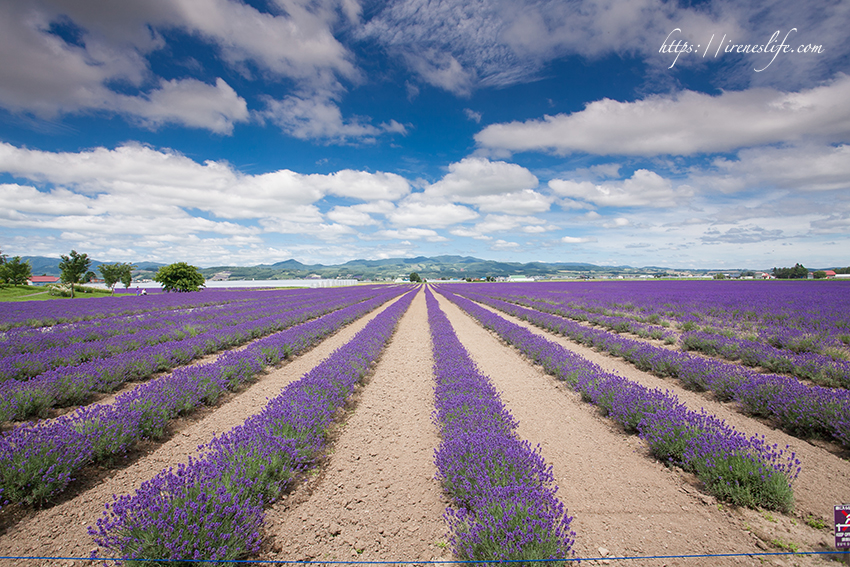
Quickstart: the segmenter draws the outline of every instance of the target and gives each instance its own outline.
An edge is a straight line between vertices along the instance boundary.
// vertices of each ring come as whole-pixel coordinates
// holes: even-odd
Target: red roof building
[[[45,285],[59,283],[60,278],[55,276],[32,276],[29,280],[30,285],[38,285],[36,286]]]

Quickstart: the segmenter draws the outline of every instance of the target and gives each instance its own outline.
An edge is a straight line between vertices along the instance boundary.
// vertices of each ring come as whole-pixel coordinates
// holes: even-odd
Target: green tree
[[[129,288],[132,282],[132,271],[136,267],[128,263],[116,263],[114,264],[104,264],[99,266],[98,269],[100,271],[106,285],[114,293],[114,287],[119,281],[124,284],[125,288]]]
[[[725,274],[721,273],[718,273],[713,276],[713,279],[718,280],[725,280],[726,278]]]
[[[827,276],[826,272],[822,270],[818,270],[813,273],[813,278],[816,279],[825,279]]]
[[[176,291],[183,292],[198,291],[204,287],[205,280],[203,276],[196,267],[183,262],[178,262],[159,268],[153,279],[161,284],[163,288],[166,292]]]
[[[22,261],[21,256],[16,256],[9,260],[4,259],[0,266],[0,280],[4,283],[15,285],[26,285],[27,281],[31,276],[31,264],[27,261]]]
[[[806,279],[808,275],[808,271],[804,266],[797,262],[793,268],[789,268],[785,267],[781,268],[773,268],[773,275],[778,279]]]
[[[417,272],[412,272],[409,276],[409,281],[412,282],[418,283],[422,281],[421,278]]]
[[[73,249],[69,255],[59,255],[62,260],[59,264],[61,272],[61,281],[65,283],[69,283],[71,288],[71,298],[74,298],[74,286],[82,281],[82,279],[87,273],[92,260],[85,254],[79,254]]]

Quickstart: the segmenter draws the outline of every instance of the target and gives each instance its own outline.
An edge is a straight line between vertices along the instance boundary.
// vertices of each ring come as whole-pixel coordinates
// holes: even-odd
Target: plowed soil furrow
[[[579,557],[622,556],[663,556],[781,551],[763,540],[808,536],[818,542],[829,539],[799,522],[800,533],[772,533],[755,525],[750,532],[743,524],[761,519],[763,523],[771,523],[757,512],[731,509],[695,489],[697,482],[693,476],[664,466],[652,458],[640,438],[625,433],[616,424],[600,416],[594,407],[580,400],[580,396],[526,360],[443,297],[438,295],[442,307],[472,357],[501,393],[502,401],[519,422],[518,435],[541,447],[542,455],[553,468],[561,499],[574,517],[572,526],[577,534],[575,552]],[[641,560],[641,565],[761,565],[760,559],[750,557],[706,558]],[[827,560],[820,557],[793,558],[774,557],[766,559],[780,565],[823,564]],[[786,529],[777,522],[775,531]]]
[[[444,547],[446,528],[442,516],[447,503],[435,478],[433,452],[439,441],[436,427],[431,420],[434,382],[424,293],[420,292],[403,318],[367,384],[359,393],[356,408],[342,427],[330,456],[317,477],[271,508],[266,515],[266,527],[271,549],[263,558],[277,560],[335,560],[382,561],[449,560],[452,554]]]
[[[737,410],[735,402],[723,403],[713,400],[710,393],[699,393],[687,390],[674,378],[663,379],[649,373],[641,371],[622,359],[612,357],[576,343],[562,336],[548,332],[504,313],[498,312],[500,316],[554,342],[590,360],[604,369],[618,374],[647,387],[671,391],[690,408],[697,411],[701,408],[719,417],[740,431],[750,435],[764,436],[770,444],[778,444],[781,449],[788,445],[802,462],[802,471],[794,485],[796,514],[803,517],[815,516],[831,522],[834,505],[850,501],[850,461],[842,458],[804,440],[789,435],[758,420],[748,417]]]
[[[102,482],[71,499],[52,507],[35,512],[7,530],[0,538],[0,556],[79,557],[87,557],[96,546],[87,532],[87,527],[95,524],[113,495],[133,492],[141,483],[152,478],[161,470],[187,461],[189,456],[197,454],[198,446],[207,443],[216,435],[230,430],[264,407],[268,399],[276,395],[289,383],[300,378],[335,350],[347,342],[376,315],[392,302],[383,306],[341,329],[304,354],[258,377],[258,381],[211,412],[202,419],[188,425],[152,452],[124,469],[112,471]],[[27,561],[27,566],[43,565],[48,566],[85,564],[90,562],[59,561]]]

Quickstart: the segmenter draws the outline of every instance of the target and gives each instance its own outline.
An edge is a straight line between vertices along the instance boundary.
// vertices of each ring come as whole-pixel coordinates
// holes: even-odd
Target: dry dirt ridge
[[[518,434],[539,446],[554,470],[560,497],[570,511],[577,536],[574,551],[578,557],[597,558],[594,563],[637,565],[838,565],[827,556],[751,556],[615,560],[604,557],[769,553],[796,548],[801,551],[832,550],[831,531],[812,528],[803,520],[810,515],[827,521],[833,504],[850,500],[850,464],[822,449],[787,436],[713,401],[641,372],[627,364],[534,329],[632,380],[672,390],[692,407],[704,407],[749,434],[762,433],[771,441],[794,446],[805,468],[795,486],[798,502],[795,516],[732,508],[702,493],[693,476],[667,468],[650,458],[641,440],[626,434],[569,390],[477,324],[442,297],[440,303],[474,360],[500,391],[505,404],[520,423]],[[433,405],[432,362],[424,294],[419,292],[366,385],[353,398],[339,426],[331,452],[301,484],[268,511],[262,560],[451,561],[442,514],[448,504],[434,476],[433,452],[439,441],[431,416]],[[376,312],[344,328],[307,353],[261,376],[258,382],[194,420],[178,424],[172,437],[120,470],[111,471],[97,482],[52,507],[27,513],[9,522],[0,538],[0,556],[86,557],[95,546],[85,530],[94,524],[113,495],[130,492],[164,468],[186,461],[202,443],[242,422],[291,381],[296,380],[352,337]],[[87,565],[89,561],[17,560],[9,565]]]

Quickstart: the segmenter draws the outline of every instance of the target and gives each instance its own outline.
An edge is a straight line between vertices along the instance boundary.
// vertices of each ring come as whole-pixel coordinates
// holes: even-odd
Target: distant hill
[[[324,278],[350,278],[377,281],[391,280],[417,272],[421,277],[431,281],[441,279],[501,277],[525,275],[531,277],[597,277],[603,275],[629,275],[665,273],[670,270],[663,268],[655,268],[650,271],[624,266],[610,267],[584,263],[502,262],[462,256],[447,255],[432,257],[392,258],[371,260],[361,259],[353,260],[337,265],[306,265],[294,260],[250,267],[238,266],[221,266],[205,268],[200,271],[208,278],[215,276],[220,279],[294,279],[318,276]]]
[[[680,270],[656,266],[637,268],[629,266],[603,266],[587,263],[563,262],[530,262],[526,263],[486,260],[469,256],[443,255],[431,257],[393,258],[372,260],[358,259],[335,265],[307,264],[291,259],[271,264],[262,264],[254,266],[220,266],[203,268],[199,271],[206,277],[227,280],[252,280],[299,279],[311,277],[355,279],[377,281],[385,281],[407,276],[414,271],[426,280],[520,276],[543,278],[590,278],[623,276],[627,277],[663,275],[701,274],[718,272],[733,273],[744,271],[740,269],[696,269]],[[61,275],[58,265],[61,259],[36,256],[27,256],[22,259],[30,261],[33,275]],[[134,274],[134,278],[151,278],[159,267],[166,264],[145,261],[133,263],[138,267]],[[91,270],[99,274],[96,267],[105,262],[93,260]]]
[[[35,256],[23,256],[21,260],[29,261],[31,266],[33,275],[41,275],[60,276],[61,272],[59,265],[62,259],[49,257]],[[137,266],[137,272],[155,272],[160,267],[166,265],[161,263],[147,262],[138,262],[133,264]],[[93,259],[89,270],[100,276],[97,266],[110,262],[104,262]]]

